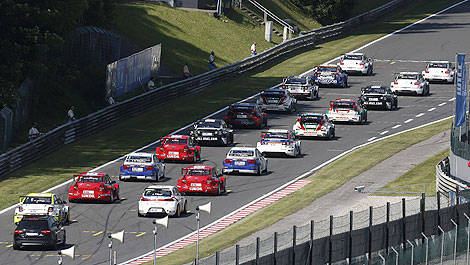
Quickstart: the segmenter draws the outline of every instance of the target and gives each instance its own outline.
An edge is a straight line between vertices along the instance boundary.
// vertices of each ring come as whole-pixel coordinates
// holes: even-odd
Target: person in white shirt
[[[76,118],[74,114],[74,106],[71,106],[69,110],[68,111],[67,116],[68,114],[69,122],[70,122],[74,121]]]
[[[252,42],[254,43],[251,45],[251,55],[253,56],[257,55],[256,48],[256,42]]]
[[[190,73],[189,68],[188,62],[187,64],[186,62],[183,68],[183,76],[184,78],[188,78],[192,76]]]
[[[155,86],[154,79],[155,78],[151,77],[147,84],[148,89],[151,90],[155,89]]]
[[[32,141],[40,136],[40,133],[36,127],[36,125],[38,124],[34,123],[33,124],[29,131],[29,141]]]
[[[209,57],[209,64],[210,70],[214,70],[212,69],[216,68],[215,60],[215,56],[214,51],[211,51],[211,53]]]
[[[115,104],[115,101],[111,95],[110,97],[109,95],[108,100],[109,105],[111,105]]]

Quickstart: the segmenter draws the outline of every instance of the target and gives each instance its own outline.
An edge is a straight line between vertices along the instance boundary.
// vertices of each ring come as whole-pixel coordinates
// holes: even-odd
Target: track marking
[[[369,142],[370,141],[372,141],[378,138],[376,137],[372,137],[367,140]]]
[[[7,245],[6,248],[9,248],[13,246],[13,244],[9,244],[11,245]]]
[[[93,255],[82,255],[85,257],[81,258],[81,260],[85,260],[91,257]]]
[[[404,122],[404,123],[408,123],[412,121],[413,121],[413,119],[409,119],[405,121]]]
[[[389,132],[388,130],[381,132],[380,135],[383,135]]]
[[[392,129],[394,129],[398,128],[402,126],[401,124],[398,124],[392,127]]]
[[[391,64],[391,65],[396,63],[397,62],[393,61],[389,63]]]
[[[420,113],[416,115],[416,117],[420,117],[426,114],[424,113]]]
[[[438,106],[440,107],[443,106],[447,104],[448,103],[444,102],[442,104],[441,102]]]
[[[103,233],[105,231],[100,231],[98,232],[91,235],[93,236],[97,236]]]
[[[137,233],[136,237],[139,237],[146,234],[146,232],[142,232],[138,234]]]
[[[447,101],[451,102],[455,100],[455,97],[450,99]]]
[[[429,109],[428,108],[428,112],[434,111],[436,108],[434,107]]]

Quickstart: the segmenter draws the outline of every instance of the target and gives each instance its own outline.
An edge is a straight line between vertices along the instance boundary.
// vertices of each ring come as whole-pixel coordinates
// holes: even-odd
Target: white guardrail
[[[437,191],[445,195],[445,196],[449,196],[449,192],[452,191],[452,192],[456,192],[458,186],[459,191],[460,190],[465,190],[470,188],[470,187],[455,178],[451,176],[450,175],[449,164],[449,160],[450,159],[446,158],[436,165],[436,191]]]

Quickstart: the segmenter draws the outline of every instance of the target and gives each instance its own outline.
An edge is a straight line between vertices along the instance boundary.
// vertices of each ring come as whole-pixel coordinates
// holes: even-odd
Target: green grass
[[[359,15],[376,8],[381,6],[391,1],[392,0],[356,0],[350,14],[351,18],[352,17]]]
[[[446,157],[449,155],[449,150],[445,150],[438,154],[417,165],[394,181],[389,183],[382,188],[386,188],[403,192],[421,192],[422,188],[416,187],[418,188],[409,187],[411,188],[400,188],[403,186],[418,184],[425,184],[427,196],[436,196],[436,184],[435,180],[436,176],[436,165]],[[402,196],[411,195],[404,193],[396,193],[392,194],[385,194],[385,195]],[[376,195],[384,195],[379,193]]]
[[[450,127],[452,120],[449,119],[418,129],[413,130],[381,141],[356,150],[321,169],[308,178],[311,182],[301,189],[293,193],[224,230],[213,235],[201,241],[200,246],[200,255],[204,257],[233,245],[243,238],[250,235],[255,232],[273,224],[285,217],[302,209],[310,204],[315,200],[336,189],[363,172],[390,157],[411,146],[427,139],[434,135],[446,130]],[[195,246],[191,245],[168,255],[161,257],[158,262],[162,264],[172,265],[183,264],[189,262],[193,259],[195,251]]]

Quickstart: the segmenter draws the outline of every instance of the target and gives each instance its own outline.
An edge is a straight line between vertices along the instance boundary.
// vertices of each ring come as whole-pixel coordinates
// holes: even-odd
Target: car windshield
[[[103,178],[98,176],[81,176],[78,181],[81,182],[103,182]]]
[[[334,108],[339,109],[352,109],[354,108],[354,104],[352,103],[344,103],[340,102],[342,103],[335,103],[333,104]]]
[[[236,112],[250,112],[254,110],[254,106],[249,106],[251,107],[235,107],[231,109],[231,111]]]
[[[164,145],[182,145],[187,144],[187,139],[173,138],[167,138],[169,139],[165,139]]]
[[[135,163],[150,163],[152,162],[152,158],[148,156],[129,156],[126,158],[126,162]]]
[[[319,72],[337,72],[337,69],[334,67],[320,67],[316,70]]]
[[[427,68],[446,68],[446,69],[448,68],[448,64],[446,63],[432,63],[428,64]]]
[[[210,169],[189,169],[187,170],[185,175],[198,175],[202,176],[206,175],[210,175]]]
[[[396,78],[399,79],[415,80],[419,79],[418,78],[418,74],[401,74]]]
[[[265,133],[263,138],[273,138],[284,139],[288,139],[288,134],[284,132],[267,132]]]
[[[51,204],[52,202],[52,198],[50,197],[26,197],[24,201],[23,200],[23,204]]]
[[[252,157],[254,155],[254,151],[250,150],[231,150],[229,154],[230,156],[239,157]]]
[[[21,220],[18,225],[17,229],[21,230],[22,229],[43,229],[48,228],[48,221],[46,220],[36,220],[24,219],[26,220]]]
[[[384,94],[386,93],[386,89],[382,88],[365,88],[364,91],[365,94],[370,93]]]
[[[172,194],[171,190],[167,188],[154,188],[150,189],[146,189],[144,192],[144,196],[171,196]]]
[[[202,122],[198,124],[197,123],[197,128],[220,128],[222,125],[221,121],[217,121],[209,122],[206,121]]]
[[[318,124],[322,122],[323,120],[324,119],[320,116],[310,116],[308,117],[302,117],[301,120],[302,123],[307,125],[310,124]]]
[[[267,98],[280,98],[284,96],[284,93],[273,92],[269,92],[267,93],[262,93],[262,97],[263,96]]]
[[[306,78],[291,78],[287,80],[286,83],[287,84],[305,84],[306,82]]]
[[[362,55],[355,55],[348,54],[344,55],[344,60],[362,60]]]

